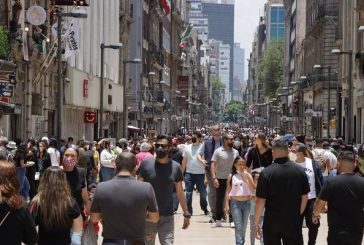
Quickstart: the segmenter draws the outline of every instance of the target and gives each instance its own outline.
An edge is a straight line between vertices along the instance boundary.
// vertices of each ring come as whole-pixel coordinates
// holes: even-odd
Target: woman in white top
[[[248,172],[248,168],[246,162],[242,157],[238,156],[235,160],[232,168],[232,172],[228,177],[227,181],[227,185],[225,197],[225,213],[231,212],[235,225],[235,235],[236,245],[243,245],[245,241],[245,234],[249,216],[250,212],[250,200],[253,194],[255,187],[251,174]],[[230,209],[229,206],[229,200],[230,202]]]
[[[49,153],[51,161],[51,166],[59,166],[60,164],[60,153],[57,148],[57,140],[53,138],[52,137],[49,141],[49,148],[47,150],[48,154]]]
[[[108,141],[104,141],[104,148],[101,153],[100,156],[100,162],[101,166],[100,173],[100,181],[107,181],[111,179],[115,176],[115,157],[113,153],[110,148],[110,142]]]

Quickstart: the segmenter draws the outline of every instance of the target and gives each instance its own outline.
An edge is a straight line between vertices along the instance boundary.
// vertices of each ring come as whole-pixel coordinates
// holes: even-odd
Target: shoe
[[[212,227],[222,227],[222,224],[220,220],[217,220],[216,223],[213,224]]]
[[[207,210],[204,210],[204,215],[209,215],[210,214],[209,210],[205,209]]]
[[[235,226],[234,222],[230,222],[230,226],[231,228],[235,228]]]
[[[217,221],[212,217],[209,221],[209,223],[215,223]]]

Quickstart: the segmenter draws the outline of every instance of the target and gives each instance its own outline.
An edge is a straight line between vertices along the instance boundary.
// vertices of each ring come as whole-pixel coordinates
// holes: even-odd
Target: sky
[[[234,29],[235,42],[240,43],[240,47],[245,50],[245,79],[247,79],[248,73],[248,62],[246,61],[249,57],[252,47],[252,43],[255,32],[259,22],[259,18],[262,14],[264,9],[264,4],[267,0],[235,0],[235,31]]]

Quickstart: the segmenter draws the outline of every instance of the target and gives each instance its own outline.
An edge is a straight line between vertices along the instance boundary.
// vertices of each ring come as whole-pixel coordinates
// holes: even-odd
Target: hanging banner
[[[70,26],[65,40],[66,42],[65,55],[65,59],[74,55],[78,52],[80,48],[79,45],[80,45],[79,38],[79,28],[78,21],[77,19],[73,19],[70,24]]]

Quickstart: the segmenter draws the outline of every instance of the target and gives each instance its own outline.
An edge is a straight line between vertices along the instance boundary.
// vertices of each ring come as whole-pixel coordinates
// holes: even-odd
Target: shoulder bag
[[[8,211],[4,218],[1,220],[0,225],[1,227],[2,225],[5,221],[6,219],[9,215],[11,211]]]

